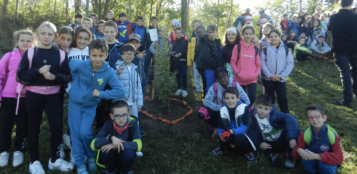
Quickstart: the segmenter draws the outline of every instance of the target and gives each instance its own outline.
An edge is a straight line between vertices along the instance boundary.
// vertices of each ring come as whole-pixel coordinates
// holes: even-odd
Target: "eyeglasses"
[[[124,119],[130,115],[126,114],[121,115],[118,114],[113,116],[115,118],[113,119],[119,120],[120,119]]]
[[[124,53],[121,55],[125,56],[130,57],[134,56],[134,53]]]
[[[318,119],[324,115],[319,115],[315,114],[317,115],[309,116],[308,115],[307,120],[311,121],[315,119],[317,120]]]

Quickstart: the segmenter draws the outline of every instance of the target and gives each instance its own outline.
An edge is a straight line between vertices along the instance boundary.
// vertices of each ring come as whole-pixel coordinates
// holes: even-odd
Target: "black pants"
[[[231,141],[224,142],[220,140],[220,150],[224,151],[230,148],[230,144],[233,143],[235,145],[235,149],[238,149],[241,153],[246,154],[252,152],[251,147],[251,146],[248,139],[247,138],[244,134],[239,134],[235,135],[231,135],[232,137]]]
[[[204,120],[207,124],[215,128],[219,127],[218,126],[220,115],[220,111],[214,111],[208,107],[207,107],[203,105],[201,106],[207,109],[205,110],[207,110],[210,117],[210,119],[206,120]]]
[[[352,92],[357,95],[357,54],[355,55],[339,55],[334,53],[335,61],[335,63],[338,68],[340,72],[341,82],[342,83],[343,97],[346,102],[351,102],[352,100]]]
[[[62,104],[60,93],[48,95],[43,95],[27,91],[25,99],[26,101],[26,105],[28,116],[28,145],[30,156],[31,163],[39,159],[39,139],[40,129],[42,122],[42,115],[44,110],[48,119],[48,123],[50,127],[51,137],[50,141],[51,153],[51,157],[52,163],[60,157],[60,146],[62,142],[63,124],[63,112],[61,104]]]
[[[198,70],[198,71],[201,76],[203,85],[204,94],[206,97],[207,92],[208,92],[206,88],[207,88],[206,78],[204,70]]]
[[[275,95],[276,93],[278,103],[280,108],[280,111],[285,113],[289,113],[288,103],[287,96],[286,83],[284,82],[271,81],[263,80],[263,86],[264,84],[266,94],[270,96],[272,98],[272,102],[274,105],[275,101]]]
[[[96,110],[96,114],[95,118],[96,122],[96,127],[98,130],[102,128],[105,122],[105,117],[108,117],[109,119],[109,115],[112,103],[112,100],[107,100],[103,99],[102,98],[101,103],[99,103]]]
[[[178,87],[178,89],[181,89],[186,90],[187,86],[187,62],[185,61],[175,60],[175,67],[174,67],[176,72],[177,70],[176,79]]]
[[[126,173],[130,172],[133,165],[135,161],[136,157],[136,153],[131,149],[126,149],[118,154],[118,152],[119,151],[111,149],[113,150],[109,150],[109,152],[100,152],[100,158],[106,169],[105,170],[109,172],[115,172],[115,171],[117,167],[120,168],[120,172],[122,173]]]
[[[249,84],[245,86],[240,86],[245,90],[243,91],[248,91],[247,94],[249,98],[251,105],[253,105],[255,101],[256,95],[256,88],[257,84],[256,83],[253,83]]]
[[[27,114],[26,107],[25,98],[20,98],[19,106],[17,115],[15,115],[16,111],[17,99],[15,98],[8,98],[2,97],[1,105],[0,110],[0,153],[5,151],[9,151],[11,144],[12,140],[11,137],[14,124],[16,124],[16,136],[14,144],[14,151],[23,151],[24,149],[28,126]]]
[[[286,132],[287,131],[283,130],[280,136],[277,140],[271,142],[267,141],[263,141],[271,145],[272,149],[268,149],[264,151],[264,154],[268,156],[269,156],[273,153],[281,153],[286,152],[288,156],[290,156],[293,149],[291,148],[289,144],[289,140],[286,139]]]
[[[296,54],[296,60],[300,61],[304,61],[308,60],[307,55],[308,57],[308,54],[302,51],[297,51]]]

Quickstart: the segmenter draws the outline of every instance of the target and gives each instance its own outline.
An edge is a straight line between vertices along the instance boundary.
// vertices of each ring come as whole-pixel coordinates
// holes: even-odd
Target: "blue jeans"
[[[336,171],[338,167],[335,165],[328,165],[322,162],[317,160],[307,161],[306,161],[301,158],[301,163],[302,161],[305,170],[310,173],[314,173],[318,172],[322,174],[336,174]]]
[[[187,86],[187,63],[188,62],[184,61],[175,60],[174,67],[175,65],[175,71],[178,71],[176,75],[177,85],[178,85],[178,89],[181,89],[186,90]]]
[[[204,73],[205,73],[206,83],[206,92],[208,92],[210,87],[212,86],[215,81],[216,83],[216,80],[214,74],[214,70],[205,70]]]
[[[341,81],[342,83],[343,97],[346,102],[351,102],[352,100],[352,92],[357,95],[357,54],[355,55],[339,55],[334,53],[335,61],[336,66],[337,66],[340,73]],[[352,77],[352,82],[351,80]]]
[[[151,67],[151,71],[150,75],[148,75],[149,68],[151,63],[151,59],[152,61],[152,65],[154,65],[154,62],[153,55],[149,49],[146,50],[145,62],[145,66],[144,68],[146,76],[149,76],[149,79],[148,84],[150,84],[151,86],[153,78],[154,77],[153,66]]]

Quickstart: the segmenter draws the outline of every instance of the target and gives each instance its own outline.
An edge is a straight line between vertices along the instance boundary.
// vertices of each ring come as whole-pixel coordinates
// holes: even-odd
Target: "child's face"
[[[281,40],[284,41],[288,40],[287,39],[286,35],[282,35],[284,36],[281,36]]]
[[[91,16],[90,18],[92,21],[94,25],[97,21],[97,17],[95,16]]]
[[[138,41],[134,39],[131,40],[127,43],[133,46],[134,46],[135,50],[138,50],[141,45],[141,42]]]
[[[208,36],[210,40],[213,40],[211,41],[215,40],[215,39],[217,35],[217,31],[213,31],[209,30],[207,33]]]
[[[294,23],[297,23],[297,18],[295,17],[293,17],[292,20]]]
[[[306,23],[310,23],[311,22],[311,18],[310,17],[306,19],[305,22]]]
[[[179,39],[183,37],[183,35],[182,30],[176,30],[175,33],[176,38]]]
[[[324,42],[324,38],[319,38],[317,39],[319,43],[323,43]]]
[[[199,30],[196,31],[196,32],[199,38],[199,39],[203,39],[206,35],[206,34],[205,30],[201,29]]]
[[[318,19],[318,15],[316,13],[314,16],[313,14],[313,19],[316,20]]]
[[[321,17],[321,21],[325,21],[326,17],[326,15],[322,15]]]
[[[161,27],[158,31],[161,36],[163,37],[167,37],[167,30],[162,28]]]
[[[132,61],[134,58],[135,53],[131,51],[126,51],[120,55],[122,56],[121,57],[126,65],[130,65]]]
[[[156,19],[152,19],[151,22],[152,26],[156,27],[158,24],[158,20]]]
[[[224,99],[225,103],[229,106],[227,107],[231,109],[236,107],[237,105],[237,103],[240,99],[240,97],[235,94],[227,93],[226,93],[224,97]]]
[[[288,18],[288,16],[286,14],[283,18],[285,19],[283,20],[287,20]]]
[[[255,47],[259,49],[260,48],[260,44],[258,39],[254,37],[251,42],[253,43]]]
[[[82,26],[85,28],[90,29],[92,27],[92,23],[90,21],[86,20],[87,21],[83,21]]]
[[[55,37],[55,35],[54,31],[50,28],[46,26],[45,26],[41,28],[39,34],[39,38],[41,45],[46,46],[44,47],[48,47],[51,46],[54,41]]]
[[[196,22],[192,24],[192,29],[195,31],[198,26],[200,26],[200,23],[198,22]]]
[[[301,45],[305,44],[305,39],[301,38],[299,41],[300,46]]]
[[[75,18],[75,21],[80,24],[82,23],[83,19],[81,18]]]
[[[271,29],[269,26],[266,26],[262,28],[262,31],[264,35],[268,35],[270,33]]]
[[[230,31],[228,32],[227,33],[227,38],[230,43],[235,43],[236,42],[237,34],[235,32],[231,31]]]
[[[322,115],[319,111],[315,110],[311,110],[307,111],[307,120],[312,127],[318,129],[322,128],[324,124],[325,120],[326,122],[327,117],[326,115]]]
[[[115,39],[116,34],[117,36],[118,31],[115,27],[109,26],[107,26],[103,28],[103,33],[105,37],[106,41],[111,42],[113,42]]]
[[[32,47],[33,40],[33,36],[26,34],[22,34],[19,37],[18,41],[17,39],[17,45],[22,52],[24,52],[31,47]]]
[[[103,24],[98,24],[97,26],[97,30],[101,33],[103,33]]]
[[[136,21],[136,24],[139,26],[143,26],[144,22],[144,21],[140,19]]]
[[[250,29],[246,29],[243,34],[243,37],[244,41],[249,42],[251,41],[254,36],[254,34],[252,30]]]
[[[318,23],[319,25],[318,21],[314,21],[313,26],[314,27],[318,27]]]
[[[175,31],[175,29],[179,26],[173,25],[172,26],[173,31]]]
[[[126,21],[126,16],[123,16],[119,17],[120,22],[123,23]]]
[[[297,33],[293,32],[290,34],[292,37],[296,36],[296,34]]]
[[[273,107],[260,104],[257,104],[255,107],[257,113],[260,119],[264,119],[269,116],[270,112],[273,109],[271,108]]]
[[[103,50],[100,49],[91,49],[89,52],[89,57],[91,60],[92,68],[95,69],[100,69],[103,65],[106,58],[107,53],[101,51]]]
[[[277,33],[273,32],[269,35],[269,40],[272,45],[276,45],[279,44],[280,40],[280,37]]]
[[[106,14],[106,17],[108,20],[112,20],[114,16],[114,14],[110,12]]]
[[[114,119],[115,124],[121,127],[125,126],[130,115],[131,114],[126,107],[121,107],[123,108],[115,108],[113,109],[113,113],[110,113],[110,116],[113,121]]]
[[[76,44],[76,47],[81,50],[82,50],[87,47],[90,42],[90,35],[86,32],[80,32],[75,40]]]
[[[64,50],[68,49],[69,48],[71,43],[73,39],[73,36],[69,34],[60,34],[57,38],[57,42],[60,47]]]
[[[216,81],[217,80],[220,85],[224,88],[226,88],[228,86],[229,80],[229,76],[227,74],[223,73],[218,73],[217,77]]]
[[[300,36],[301,38],[305,38],[306,37],[305,33],[301,33]]]

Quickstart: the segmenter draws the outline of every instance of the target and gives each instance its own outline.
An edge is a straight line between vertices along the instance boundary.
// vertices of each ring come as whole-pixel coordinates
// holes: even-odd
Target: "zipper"
[[[92,76],[92,81],[94,81],[94,77],[95,73],[94,70]]]

